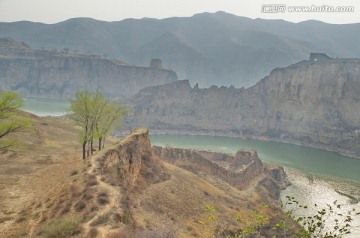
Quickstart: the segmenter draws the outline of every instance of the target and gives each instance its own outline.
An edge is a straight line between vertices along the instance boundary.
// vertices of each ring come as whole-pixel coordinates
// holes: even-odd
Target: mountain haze
[[[281,67],[297,62],[306,58],[310,52],[325,52],[333,57],[346,58],[353,58],[360,57],[360,24],[351,24],[337,25],[314,21],[295,23],[277,20],[252,19],[233,15],[222,12],[197,14],[191,17],[177,17],[160,20],[147,18],[139,19],[129,19],[117,22],[107,22],[86,18],[77,18],[54,24],[47,24],[27,22],[0,23],[0,37],[11,37],[24,42],[35,48],[58,49],[68,48],[72,51],[89,52],[114,58],[120,58],[131,64],[146,67],[152,58],[159,58],[163,60],[164,67],[176,71],[180,79],[189,79],[191,84],[199,83],[200,86],[223,85],[241,87],[248,87],[253,85],[275,67]]]
[[[332,59],[325,56],[313,54],[311,60],[300,62],[287,67],[274,69],[270,74],[252,87],[247,89],[238,89],[234,87],[220,87],[200,88],[196,85],[193,87],[185,80],[166,85],[152,87],[141,90],[129,103],[131,112],[126,122],[126,126],[130,128],[142,126],[147,127],[155,133],[222,135],[271,140],[322,148],[359,158],[360,154],[358,143],[360,136],[359,104],[360,78],[360,59]]]
[[[99,90],[109,97],[127,97],[135,94],[145,87],[168,83],[178,80],[175,71],[162,69],[161,65],[161,61],[151,67],[141,67],[129,66],[124,61],[106,59],[97,55],[70,53],[66,50],[60,51],[34,50],[24,43],[21,43],[9,38],[0,38],[0,89],[19,92],[23,96],[64,98],[73,96],[77,90]]]

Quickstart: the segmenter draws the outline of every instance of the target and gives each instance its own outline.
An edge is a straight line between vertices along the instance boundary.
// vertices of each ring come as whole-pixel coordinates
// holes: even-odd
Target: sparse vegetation
[[[121,222],[130,226],[130,227],[134,227],[135,223],[131,213],[130,209],[127,208],[124,212],[124,213],[121,220],[123,221]]]
[[[127,112],[124,106],[115,103],[111,103],[109,99],[105,98],[99,91],[94,92],[86,91],[78,91],[74,100],[70,100],[71,106],[72,117],[82,129],[80,132],[80,140],[82,144],[83,158],[84,159],[94,152],[93,143],[94,139],[98,139],[99,143],[99,151],[104,147],[105,139],[107,135],[115,124],[119,124]]]
[[[66,238],[80,233],[82,229],[81,224],[81,219],[77,217],[73,218],[67,217],[69,218],[65,218],[58,220],[56,220],[44,225],[41,229],[40,234],[42,236],[46,238]]]
[[[68,214],[66,213],[70,212],[72,205],[71,201],[70,200],[69,202],[67,202],[61,211],[61,214]]]
[[[105,205],[109,203],[109,201],[107,197],[98,197],[97,202],[98,200],[98,204],[103,205]]]
[[[96,226],[108,223],[110,219],[112,214],[111,212],[107,212],[107,213],[100,215],[93,221],[92,221],[90,225],[92,226]]]
[[[86,181],[88,182],[86,183],[88,187],[89,186],[94,186],[98,184],[98,183],[96,178],[92,178]]]
[[[243,226],[239,232],[232,235],[226,235],[226,238],[243,238],[256,236],[260,236],[262,234],[262,230],[266,227],[265,226],[269,224],[270,218],[265,215],[264,216],[264,211],[260,210],[261,211],[253,210],[250,213],[250,217],[248,218],[243,219],[239,213],[236,217],[236,221],[244,224],[243,225]],[[261,208],[266,209],[267,207],[264,203]]]
[[[92,175],[88,175],[86,181],[86,185],[87,187],[91,187],[99,184],[98,183],[96,176]]]
[[[325,208],[318,208],[317,204],[314,204],[314,208],[319,209],[314,215],[295,215],[296,211],[300,210],[304,211],[308,209],[308,205],[302,205],[293,197],[287,196],[285,202],[281,206],[285,211],[283,218],[276,225],[273,229],[281,231],[283,237],[292,237],[287,233],[292,229],[291,222],[296,221],[301,227],[293,237],[316,238],[331,238],[329,237],[339,238],[351,233],[351,225],[354,216],[360,215],[355,209],[350,210],[344,213],[339,209],[343,206],[336,201],[331,204],[327,204]]]
[[[85,199],[87,201],[91,200],[94,196],[94,194],[96,190],[95,189],[87,188],[83,191],[83,199]]]
[[[105,237],[108,238],[120,238],[118,237],[125,238],[130,238],[134,236],[128,231],[126,229],[125,231],[121,230],[122,231],[115,231],[110,233]]]
[[[76,211],[79,212],[80,212],[86,208],[86,203],[84,201],[80,201],[76,203],[75,206],[74,205]]]
[[[0,152],[5,151],[16,145],[17,141],[13,139],[3,139],[10,134],[21,131],[29,126],[29,119],[19,116],[19,110],[23,105],[23,101],[16,93],[10,92],[5,92],[0,90]]]
[[[243,238],[263,236],[263,231],[272,230],[273,234],[271,237],[275,238],[279,237],[288,238],[340,238],[351,233],[351,223],[354,216],[360,215],[355,209],[348,211],[344,214],[340,211],[341,205],[335,201],[332,205],[328,204],[325,208],[321,208],[312,215],[295,215],[295,211],[301,209],[306,210],[309,206],[302,205],[293,197],[286,196],[286,203],[281,205],[281,209],[285,209],[283,217],[275,225],[271,225],[270,220],[271,218],[265,215],[265,211],[261,210],[252,210],[249,218],[243,218],[239,213],[236,217],[236,222],[239,223],[240,228],[237,232],[225,231],[221,231],[221,237],[230,238]],[[202,225],[203,229],[207,229],[207,226],[211,224],[215,224],[218,219],[218,213],[212,204],[206,204],[204,210],[206,214],[206,220],[201,220],[197,222]],[[263,208],[267,209],[267,206],[263,204]],[[313,205],[317,208],[317,204]]]
[[[81,192],[80,194],[80,190],[79,186],[73,185],[70,187],[71,195],[74,199],[75,198],[79,196],[80,196]]]
[[[74,170],[70,172],[72,173],[69,175],[73,176],[78,174],[80,172],[78,170]]]
[[[16,238],[27,237],[28,236],[28,232],[26,231],[22,231],[10,237],[12,238]]]
[[[123,106],[119,104],[111,103],[110,102],[106,100],[105,106],[104,106],[98,119],[95,123],[95,129],[96,136],[98,139],[98,149],[101,150],[104,146],[106,137],[111,130],[114,125],[119,126],[122,120],[127,113],[127,109]]]
[[[93,227],[93,228],[90,229],[88,233],[88,236],[92,238],[94,238],[98,236],[98,230],[97,229]]]

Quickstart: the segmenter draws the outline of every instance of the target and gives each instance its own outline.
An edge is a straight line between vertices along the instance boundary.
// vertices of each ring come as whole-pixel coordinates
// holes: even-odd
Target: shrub
[[[100,192],[98,195],[98,196],[97,200],[100,205],[104,205],[109,203],[109,201],[108,194],[105,192]]]
[[[302,227],[297,233],[301,237],[317,237],[321,238],[334,237],[342,237],[346,235],[351,233],[353,217],[360,215],[360,213],[353,209],[343,213],[341,209],[342,205],[335,201],[331,204],[327,204],[325,208],[318,208],[317,204],[314,204],[314,208],[319,209],[314,215],[300,215],[298,216],[294,213],[300,209],[304,209],[303,212],[309,207],[306,205],[301,205],[294,197],[286,196],[286,201],[281,206],[285,211],[283,219],[276,224],[275,229],[280,229],[286,238],[286,234],[291,228],[291,224],[289,224],[289,221],[294,220]]]
[[[88,179],[86,184],[88,185],[86,186],[90,186],[88,187],[94,186],[98,184],[98,182],[96,178],[90,178]]]
[[[98,236],[98,232],[96,228],[91,228],[88,233],[88,236],[92,238],[94,238]]]
[[[130,227],[134,227],[135,225],[135,223],[133,219],[131,211],[128,209],[127,208],[124,212],[123,216],[122,217],[122,223],[129,225]]]
[[[77,186],[73,185],[70,187],[71,192],[71,196],[74,198],[78,197],[81,193],[80,190],[81,189]]]
[[[112,214],[110,213],[112,212],[108,212],[99,216],[93,221],[91,222],[90,226],[95,226],[108,223],[110,219]]]
[[[72,203],[70,202],[68,202],[64,207],[61,212],[61,214],[65,214],[68,213],[71,209]]]
[[[10,237],[12,238],[16,238],[27,237],[28,236],[28,232],[26,231],[21,231],[21,232]]]
[[[45,225],[41,228],[40,233],[43,237],[50,238],[66,238],[80,233],[82,229],[81,225],[80,218],[76,217],[77,218],[66,218],[58,220],[53,221]]]
[[[70,172],[72,173],[69,175],[73,176],[79,173],[79,171],[78,170],[74,170]]]
[[[84,201],[80,201],[76,203],[75,206],[75,210],[78,212],[82,211],[85,207],[86,209],[86,203]]]
[[[131,238],[132,236],[132,234],[125,230],[126,231],[121,231],[123,230],[119,231],[113,232],[107,235],[106,238],[120,238],[118,237],[125,238]]]
[[[94,196],[94,194],[96,191],[96,190],[92,188],[90,189],[85,189],[83,192],[83,199],[87,200],[87,201],[91,200]]]

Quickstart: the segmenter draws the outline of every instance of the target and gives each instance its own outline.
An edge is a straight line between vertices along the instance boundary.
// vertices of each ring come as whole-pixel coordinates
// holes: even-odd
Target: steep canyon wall
[[[4,90],[9,90],[19,92],[22,96],[66,98],[73,96],[77,90],[99,90],[109,97],[130,97],[146,87],[174,82],[178,79],[174,71],[157,68],[136,67],[128,65],[122,61],[106,59],[96,55],[88,55],[73,53],[69,53],[67,48],[62,51],[33,50],[24,43],[20,43],[10,39],[0,39],[0,88]]]
[[[192,88],[188,81],[179,81],[167,85],[147,88],[141,91],[129,101],[131,112],[126,121],[126,126],[130,128],[134,126],[146,126],[154,133],[168,133],[222,135],[266,139],[322,148],[338,152],[355,157],[360,158],[360,149],[358,145],[360,140],[360,59],[331,59],[322,61],[303,61],[285,68],[274,69],[270,74],[254,86],[248,89],[239,89],[232,87],[221,87],[213,86],[202,90],[196,85]]]

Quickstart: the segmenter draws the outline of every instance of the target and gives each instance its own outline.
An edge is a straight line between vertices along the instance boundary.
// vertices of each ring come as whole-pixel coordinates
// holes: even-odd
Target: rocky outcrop
[[[284,189],[289,185],[289,181],[282,167],[275,166],[270,169],[263,165],[255,150],[240,150],[233,156],[227,154],[194,150],[177,148],[166,148],[153,146],[153,153],[160,158],[182,168],[192,172],[198,175],[205,174],[213,176],[226,182],[236,188],[241,190],[246,189],[250,186],[257,187],[262,186],[263,181],[267,181],[266,183],[274,184],[274,187],[267,186],[268,192],[277,197],[279,196],[280,189]]]
[[[280,189],[285,189],[289,184],[286,174],[281,166],[273,166],[269,167],[264,165],[259,158],[255,150],[240,150],[233,156],[227,154],[221,153],[175,148],[151,147],[148,130],[144,128],[134,130],[120,142],[96,156],[96,162],[95,169],[98,174],[102,174],[107,182],[111,184],[122,184],[130,187],[134,186],[141,172],[146,167],[154,167],[158,163],[153,163],[153,155],[163,160],[201,176],[201,174],[207,174],[223,181],[240,190],[247,189],[249,185],[256,187],[260,181],[272,180],[269,182],[276,186],[267,190],[274,194],[279,194]]]
[[[254,86],[248,89],[237,89],[233,87],[219,87],[215,86],[205,89],[201,89],[196,86],[192,88],[188,81],[178,81],[172,84],[144,89],[129,101],[131,112],[126,122],[127,127],[142,126],[150,128],[153,133],[173,133],[218,135],[235,136],[278,141],[316,147],[338,152],[350,156],[360,158],[360,148],[358,144],[360,137],[360,59],[330,59],[317,61],[303,61],[285,68],[274,69],[270,74]]]
[[[268,165],[267,168],[270,174],[271,178],[272,178],[276,181],[277,187],[278,185],[280,189],[286,189],[289,185],[290,187],[291,183],[283,167],[278,165]]]
[[[160,177],[156,180],[161,181],[170,177],[158,163],[154,161],[154,156],[193,173],[199,176],[208,175],[221,180],[238,189],[243,190],[251,187],[256,188],[263,194],[271,194],[277,199],[281,189],[285,189],[289,184],[287,176],[282,167],[273,165],[273,166],[264,165],[259,158],[255,150],[240,150],[233,156],[227,154],[221,153],[175,148],[151,147],[148,130],[144,128],[134,130],[120,142],[96,155],[94,170],[95,174],[100,174],[105,182],[114,185],[124,185],[131,188],[135,185],[141,175],[144,184],[144,178],[146,178],[147,182],[156,183],[153,177]],[[150,172],[154,175],[149,176]]]
[[[267,165],[266,167],[268,176],[261,180],[260,181],[256,187],[256,189],[261,195],[262,193],[264,197],[271,196],[268,200],[269,203],[273,199],[279,199],[280,195],[280,191],[286,189],[289,185],[290,187],[291,183],[287,176],[283,167],[278,165]]]
[[[118,143],[111,148],[106,150],[101,156],[98,156],[96,168],[100,174],[102,174],[108,179],[110,183],[116,184],[120,183],[129,186],[133,186],[139,176],[142,164],[147,162],[151,162],[152,153],[151,146],[147,129],[142,128],[134,130],[126,137]]]
[[[360,157],[360,150],[358,146],[360,123],[360,59],[335,59],[319,62],[303,62],[281,69],[273,70],[270,75],[262,80],[254,87],[248,90],[253,99],[254,107],[252,111],[257,122],[248,121],[248,130],[256,136],[263,136],[267,138],[274,138],[281,141],[296,143],[323,148],[356,157]]]
[[[175,72],[157,67],[150,68],[130,66],[123,62],[116,60],[109,60],[96,55],[89,55],[70,53],[67,48],[60,52],[41,50],[33,50],[25,44],[16,42],[10,39],[0,39],[0,88],[4,90],[9,90],[19,92],[23,96],[64,98],[73,96],[76,91],[87,89],[94,90],[99,89],[106,95],[110,97],[127,97],[135,94],[145,87],[164,84],[176,81],[177,77]]]

